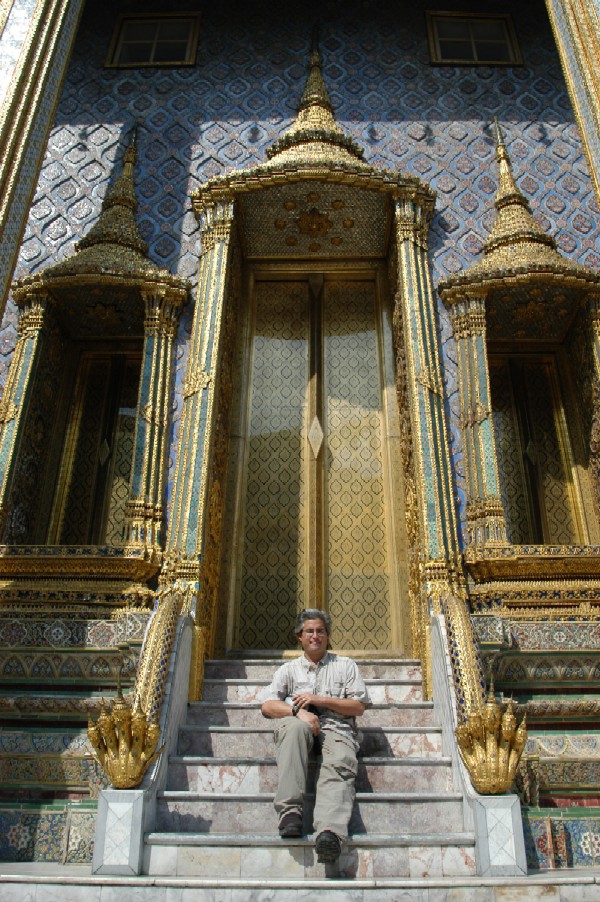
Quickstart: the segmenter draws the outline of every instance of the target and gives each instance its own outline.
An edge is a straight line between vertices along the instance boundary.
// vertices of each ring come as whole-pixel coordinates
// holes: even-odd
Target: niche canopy
[[[443,300],[449,307],[466,298],[477,296],[485,300],[488,340],[493,341],[563,341],[579,307],[589,292],[600,284],[598,273],[573,263],[561,255],[553,238],[544,232],[533,216],[529,203],[517,187],[500,126],[496,122],[496,152],[499,170],[499,182],[495,202],[497,215],[484,249],[483,259],[473,266],[441,282],[437,288]]]
[[[292,259],[311,260],[355,258],[383,258],[387,254],[393,214],[391,198],[413,199],[429,215],[433,209],[434,193],[416,177],[407,177],[393,171],[377,170],[363,161],[363,149],[335,122],[332,104],[323,80],[321,55],[313,39],[305,89],[293,124],[267,151],[268,161],[255,167],[211,179],[192,196],[195,212],[201,219],[217,201],[235,200],[242,245],[247,259]]]
[[[77,243],[76,252],[64,260],[13,283],[14,300],[21,307],[36,296],[49,294],[54,300],[59,321],[71,338],[115,337],[134,337],[143,335],[144,304],[142,294],[149,291],[162,290],[178,308],[187,300],[189,287],[186,281],[158,267],[147,258],[148,245],[140,236],[135,218],[137,200],[133,175],[137,152],[134,132],[124,153],[122,171],[107,192],[98,219],[84,238]]]

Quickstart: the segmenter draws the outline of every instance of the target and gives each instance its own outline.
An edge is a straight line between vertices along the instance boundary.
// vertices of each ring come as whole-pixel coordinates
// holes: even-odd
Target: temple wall
[[[139,200],[138,219],[153,262],[193,281],[197,270],[198,236],[188,196],[203,180],[228,170],[265,161],[265,150],[292,122],[304,80],[310,26],[319,19],[325,79],[341,126],[364,146],[369,164],[416,174],[439,193],[429,242],[434,281],[475,263],[492,222],[495,187],[494,140],[490,125],[495,116],[502,122],[519,184],[542,223],[568,258],[588,266],[600,267],[600,220],[580,136],[574,118],[543,1],[497,3],[498,11],[511,11],[524,61],[523,67],[436,67],[430,66],[424,12],[426,5],[418,0],[398,13],[397,3],[383,2],[376,5],[350,0],[343,8],[332,2],[224,4],[203,9],[196,67],[167,69],[107,69],[103,67],[114,22],[123,5],[109,0],[88,0],[45,156],[16,272],[18,277],[66,257],[95,220],[126,134],[137,122],[139,152],[136,175]],[[461,455],[457,409],[455,348],[446,314],[440,302],[444,369],[450,398],[453,451],[458,490],[462,496]],[[193,312],[190,304],[182,319],[177,347],[175,422],[179,417],[188,336]],[[5,379],[15,339],[16,310],[9,302],[0,337],[0,378]],[[155,8],[190,10],[190,3],[162,4]],[[462,1],[459,8],[480,11],[480,5]],[[437,2],[436,9],[456,9],[456,3]],[[173,474],[174,444],[169,467]]]

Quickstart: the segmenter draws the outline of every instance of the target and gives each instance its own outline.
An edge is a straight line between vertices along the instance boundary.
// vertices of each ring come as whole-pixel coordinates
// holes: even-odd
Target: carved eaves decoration
[[[187,300],[189,286],[187,282],[158,267],[145,257],[149,246],[140,236],[135,218],[137,203],[133,177],[136,149],[134,136],[124,154],[122,172],[107,193],[98,219],[89,232],[76,246],[76,252],[65,260],[16,281],[13,285],[13,295],[18,306],[22,307],[36,296],[48,296],[54,300],[58,318],[67,335],[72,338],[92,338],[105,337],[134,338],[143,336],[144,306],[142,292],[157,291],[165,292],[178,307]]]

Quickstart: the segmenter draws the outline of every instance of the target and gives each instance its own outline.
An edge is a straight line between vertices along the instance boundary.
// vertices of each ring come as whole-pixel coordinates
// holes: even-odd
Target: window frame
[[[464,66],[521,66],[523,62],[515,29],[510,13],[477,13],[457,11],[429,10],[425,12],[426,18],[430,61],[431,65]],[[506,45],[511,58],[507,60],[485,60],[444,57],[440,50],[440,40],[437,30],[437,23],[439,19],[453,20],[464,20],[469,26],[469,36],[475,57],[477,53],[477,44],[471,32],[471,24],[478,21],[494,20],[503,24],[506,38]]]
[[[116,21],[105,63],[105,68],[128,68],[135,69],[139,68],[188,67],[195,66],[199,39],[200,13],[194,13],[178,12],[176,13],[121,13]],[[156,61],[152,59],[139,62],[120,61],[119,55],[124,43],[133,43],[124,41],[125,27],[132,22],[149,23],[164,21],[180,21],[189,19],[190,25],[187,41],[186,59],[165,61]],[[152,56],[159,42],[155,36],[152,46]]]

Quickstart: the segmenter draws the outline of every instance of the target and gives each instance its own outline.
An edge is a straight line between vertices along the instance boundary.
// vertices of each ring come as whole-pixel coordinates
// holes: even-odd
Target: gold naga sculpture
[[[476,790],[483,795],[500,794],[509,791],[513,784],[517,767],[527,739],[526,719],[524,716],[518,726],[514,711],[515,705],[511,698],[505,706],[496,701],[492,681],[486,701],[481,709],[468,714],[465,721],[457,726],[455,733],[460,753]]]
[[[155,752],[160,735],[160,726],[156,721],[148,720],[137,699],[133,709],[128,704],[120,688],[111,710],[106,703],[102,703],[100,715],[97,720],[88,722],[88,735],[93,748],[94,756],[109,778],[113,786],[118,789],[131,789],[139,784],[151,763],[162,753],[163,746]]]

